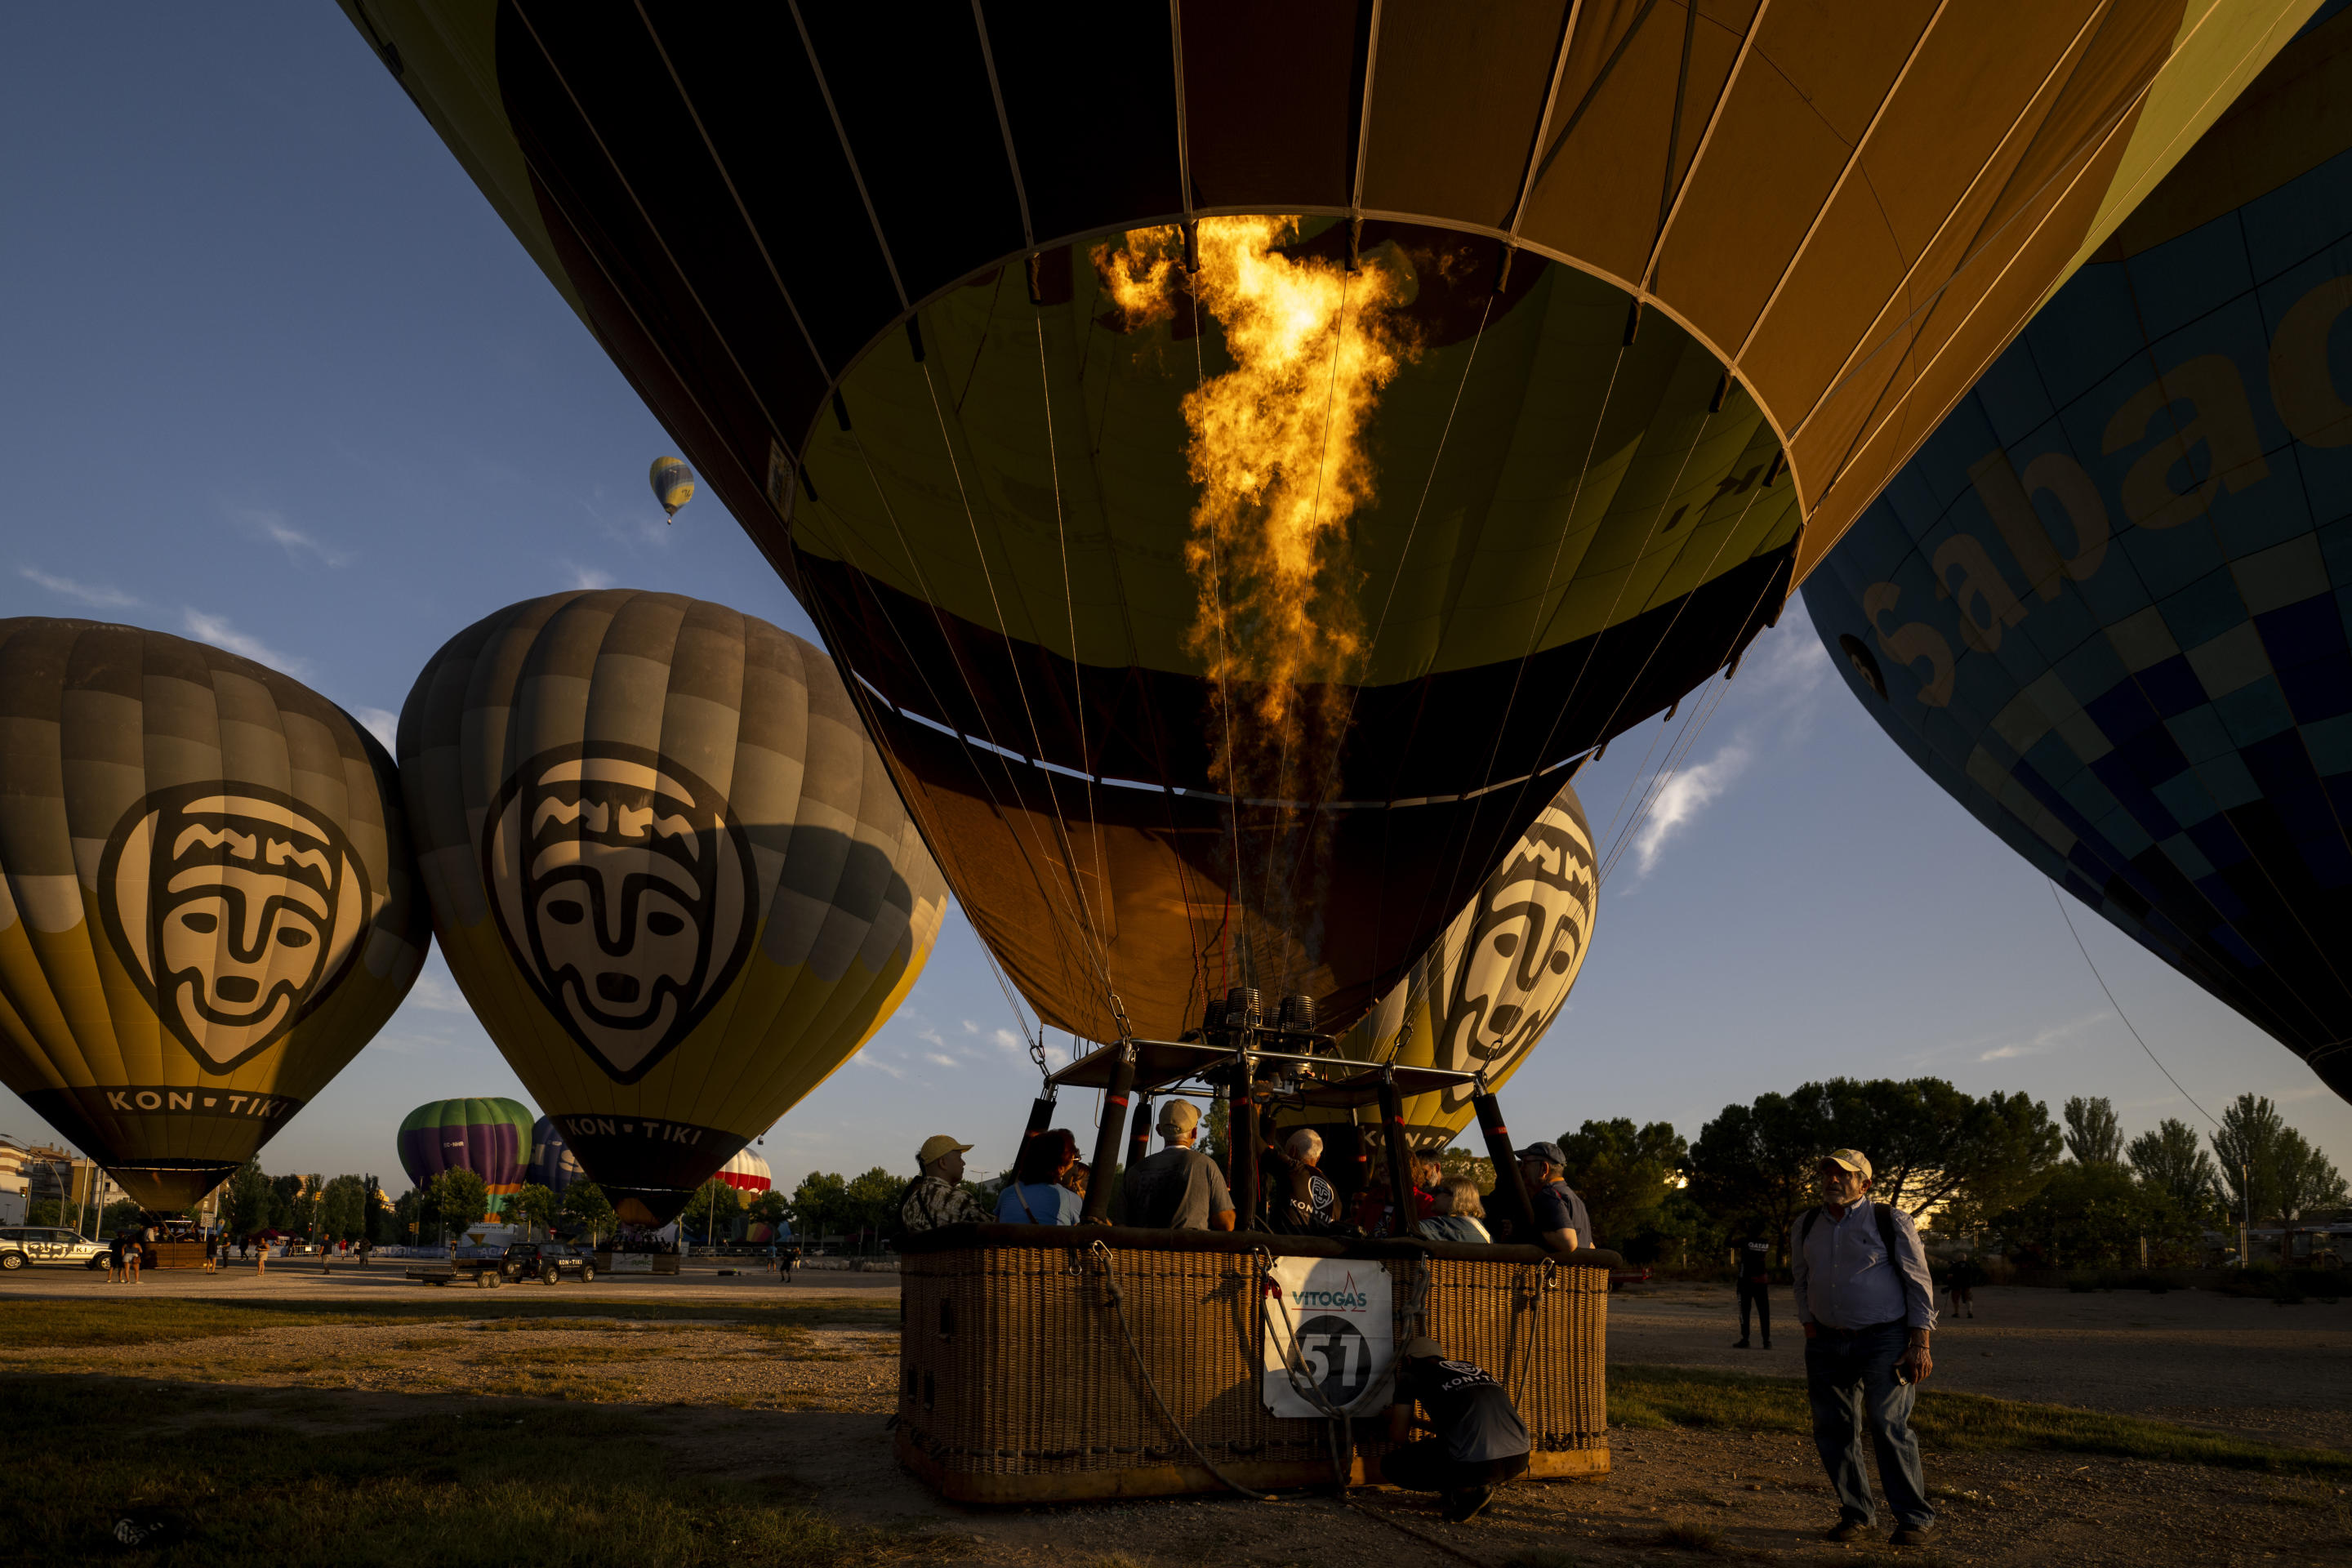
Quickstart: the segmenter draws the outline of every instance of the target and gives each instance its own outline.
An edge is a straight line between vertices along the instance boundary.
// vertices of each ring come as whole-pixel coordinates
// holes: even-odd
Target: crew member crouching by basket
[[[1382,1478],[1390,1484],[1407,1489],[1439,1492],[1448,1521],[1465,1522],[1486,1507],[1494,1489],[1522,1474],[1528,1468],[1531,1440],[1504,1386],[1481,1368],[1466,1361],[1448,1360],[1436,1341],[1422,1336],[1408,1342],[1402,1352],[1402,1386],[1425,1410],[1427,1418],[1415,1424],[1435,1435],[1406,1444],[1381,1459]]]

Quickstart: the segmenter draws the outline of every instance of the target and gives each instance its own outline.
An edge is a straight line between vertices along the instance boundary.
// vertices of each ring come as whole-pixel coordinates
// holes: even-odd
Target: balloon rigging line
[[[2158,1058],[2124,1013],[2082,941],[2053,880],[2049,884],[2054,900],[2078,949],[2116,1015],[2151,1061],[2182,1096],[2219,1131],[2221,1124],[2179,1082]]]
[[[1065,867],[1081,913],[1080,931],[1108,1002],[1110,1017],[1125,1033],[1124,1012],[1109,973],[1108,948],[1101,943],[1099,927],[1084,888],[1079,884],[1066,818],[1062,811],[1051,768],[1041,768]],[[946,454],[956,482],[996,624],[1009,642],[1011,636],[969,498],[969,494],[945,420],[929,363],[924,365],[924,379]],[[1016,658],[1007,658],[1039,763],[1045,761],[1042,738]]]
[[[1085,778],[1087,824],[1093,848],[1097,889],[1108,899],[1108,885],[1102,860],[1102,826],[1097,815],[1094,790],[1095,763],[1089,745],[1083,690],[1083,669],[1075,619],[1075,605],[1067,553],[1066,518],[1058,469],[1058,451],[1051,408],[1051,389],[1041,310],[1034,318],[1041,378],[1041,404],[1048,446],[1049,470],[1053,478],[1058,545],[1070,647],[1074,709],[1077,718],[1080,760]],[[1114,1000],[1114,1017],[1122,1012]]]
[[[1511,689],[1505,705],[1482,784],[1491,784],[1509,716],[1545,620],[1544,601],[1549,600],[1569,535],[1573,530],[1582,493],[1611,405],[1628,345],[1621,342],[1593,423],[1586,451],[1562,523],[1531,618],[1529,637],[1515,672]],[[1465,827],[1452,877],[1444,885],[1447,889],[1458,886],[1470,847],[1470,835]],[[1561,704],[1560,714],[1564,716],[1574,698],[1583,672],[1592,660],[1590,652]],[[1425,917],[1429,899],[1439,890],[1439,884],[1432,883],[1423,892],[1421,913]],[[1559,719],[1557,715],[1547,736],[1547,750],[1550,736],[1557,733]],[[1596,535],[1601,523],[1596,522],[1594,530]],[[1473,807],[1474,819],[1480,807]]]
[[[857,455],[895,534],[946,647],[949,661],[956,670],[999,766],[1004,769],[1007,784],[1018,797],[1019,788],[1004,754],[1009,751],[995,741],[988,711],[972,685],[971,677],[949,636],[944,613],[931,589],[867,454],[855,430],[844,430],[852,449]],[[872,601],[908,657],[908,661],[939,712],[944,715],[952,711],[933,684],[922,660],[914,658],[914,651],[880,595],[871,595]],[[989,795],[992,809],[1010,825],[1014,818],[989,778],[987,770],[976,759],[972,761],[973,773]],[[1041,886],[1051,898],[1056,896],[1054,878],[1041,868],[1026,847],[1020,851]],[[851,552],[842,548],[840,552],[846,561]],[[971,750],[968,743],[964,748],[968,757]],[[1043,853],[1043,845],[1036,846],[1040,857]],[[1013,843],[1021,844],[1017,834]],[[837,549],[842,541],[835,540]]]

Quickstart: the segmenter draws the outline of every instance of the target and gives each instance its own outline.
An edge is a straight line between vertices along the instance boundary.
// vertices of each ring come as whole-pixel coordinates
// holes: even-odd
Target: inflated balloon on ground
[[[236,655],[166,634],[79,620],[0,619],[0,1079],[151,1210],[185,1208],[242,1165],[348,1062],[400,1005],[425,957],[429,932],[391,757],[350,715],[287,676]]]
[[[2292,45],[2011,348],[1802,590],[1815,624],[1866,710],[1933,778],[2039,869],[2308,1061],[2326,1083],[2352,1098],[2352,16],[2339,12]]]
[[[417,1108],[404,1120],[398,1131],[398,1151],[403,1167],[413,1184],[422,1188],[446,1169],[467,1169],[483,1177],[492,1214],[504,1213],[506,1199],[519,1190],[526,1177],[534,1119],[530,1110],[515,1100],[502,1097],[446,1099]]]
[[[403,710],[398,740],[436,930],[454,975],[494,1040],[586,1172],[632,1224],[666,1222],[700,1184],[856,1050],[911,989],[944,920],[945,889],[825,654],[775,627],[722,606],[667,595],[615,591],[560,595],[508,607],[451,638],[421,675]]]
[[[1233,983],[1314,996],[1327,1022],[1350,1022],[1425,950],[1551,798],[1543,772],[1658,710],[1733,657],[1996,350],[2308,11],[2308,0],[2182,10],[2177,0],[2071,0],[2038,6],[1505,4],[1443,5],[971,6],[911,27],[890,7],[614,9],[373,1],[353,20],[817,621],[974,926],[1045,1019],[1091,1039],[1176,1035]]]

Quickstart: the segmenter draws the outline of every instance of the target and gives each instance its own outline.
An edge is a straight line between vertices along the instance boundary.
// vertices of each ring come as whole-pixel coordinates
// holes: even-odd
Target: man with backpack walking
[[[1845,1148],[1824,1156],[1815,1170],[1824,1202],[1796,1217],[1790,1248],[1796,1311],[1806,1338],[1805,1363],[1815,1442],[1840,1502],[1840,1519],[1826,1539],[1841,1542],[1868,1536],[1876,1515],[1864,1454],[1865,1436],[1876,1458],[1880,1481],[1896,1519],[1893,1545],[1923,1544],[1934,1524],[1916,1437],[1907,1427],[1917,1384],[1932,1373],[1928,1340],[1936,1321],[1933,1287],[1916,1226],[1907,1213],[1868,1198],[1874,1171],[1865,1154]]]
[[[1771,1244],[1767,1232],[1753,1229],[1732,1245],[1740,1336],[1732,1348],[1749,1349],[1751,1312],[1761,1328],[1762,1348],[1771,1349],[1769,1299]]]

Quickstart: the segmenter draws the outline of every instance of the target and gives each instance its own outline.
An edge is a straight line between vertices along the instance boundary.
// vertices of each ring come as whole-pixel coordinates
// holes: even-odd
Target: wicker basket
[[[1329,1484],[1343,1467],[1350,1483],[1378,1482],[1380,1458],[1395,1445],[1390,1415],[1356,1419],[1344,1443],[1326,1420],[1274,1417],[1262,1401],[1264,1271],[1273,1257],[1356,1257],[1391,1274],[1400,1340],[1424,1331],[1506,1382],[1534,1441],[1531,1477],[1591,1476],[1608,1470],[1603,1369],[1609,1252],[1549,1257],[1532,1247],[1424,1243],[1338,1244],[1300,1238],[1090,1227],[1080,1230],[994,1224],[952,1227],[904,1244],[898,1449],[903,1462],[942,1494],[961,1501],[1013,1503],[1223,1490],[1216,1470],[1255,1489]]]

